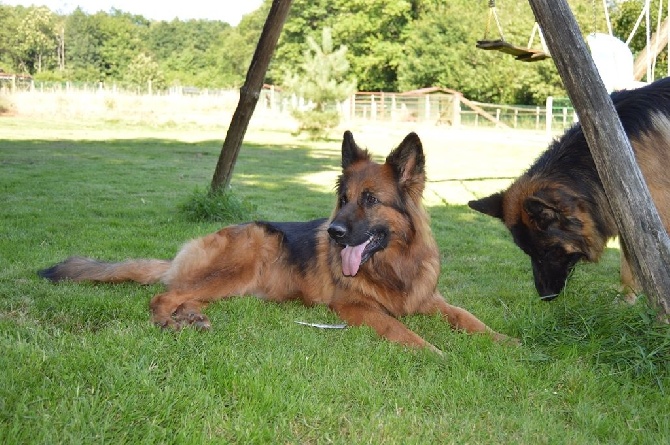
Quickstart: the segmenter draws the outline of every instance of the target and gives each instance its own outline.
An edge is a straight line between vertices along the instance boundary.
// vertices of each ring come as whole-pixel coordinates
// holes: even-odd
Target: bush
[[[298,134],[304,132],[308,134],[311,139],[326,138],[328,131],[336,127],[339,123],[340,118],[338,112],[334,110],[326,111],[312,110],[306,111],[294,110],[292,113],[293,117],[299,122]]]
[[[196,189],[188,199],[187,201],[180,205],[179,210],[189,221],[200,222],[217,222],[229,224],[252,220],[257,208],[248,201],[238,198],[231,190],[221,191],[204,190]]]
[[[2,95],[0,95],[0,115],[5,114],[13,113],[15,109],[14,103],[6,96]]]

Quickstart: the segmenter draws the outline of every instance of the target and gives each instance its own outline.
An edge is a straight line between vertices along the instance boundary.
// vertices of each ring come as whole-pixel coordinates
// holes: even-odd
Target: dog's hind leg
[[[172,316],[176,324],[177,323],[179,327],[186,326],[192,326],[204,330],[210,329],[211,325],[209,319],[200,311],[204,304],[197,301],[190,300],[179,305]]]
[[[209,287],[186,290],[173,290],[154,296],[150,303],[150,307],[152,315],[152,321],[157,325],[164,328],[171,328],[177,330],[185,326],[190,325],[202,329],[209,329],[211,326],[209,319],[200,311],[209,301],[215,300],[211,295],[223,295],[221,293]],[[224,299],[232,293],[223,294]]]
[[[187,243],[173,260],[170,268],[165,274],[164,280],[168,287],[167,292],[154,296],[150,304],[153,322],[159,326],[177,329],[186,325],[207,329],[211,326],[206,316],[200,310],[209,302],[233,296],[256,292],[261,271],[268,262],[268,256],[277,255],[278,241],[277,237],[268,237],[263,229],[252,224],[238,226],[232,226]]]
[[[150,303],[153,322],[159,326],[178,329],[186,325],[190,325],[207,330],[210,326],[210,322],[200,310],[209,302],[237,295],[243,295],[254,290],[256,271],[253,263],[239,265],[241,270],[233,275],[224,274],[220,275],[215,273],[208,277],[203,277],[202,281],[172,286],[167,292],[154,296]]]

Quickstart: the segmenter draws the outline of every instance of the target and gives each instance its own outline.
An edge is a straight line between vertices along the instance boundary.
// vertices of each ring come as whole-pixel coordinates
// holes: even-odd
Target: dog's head
[[[384,164],[374,162],[367,151],[357,147],[351,132],[347,131],[344,135],[342,146],[342,172],[337,183],[337,193],[338,201],[328,227],[328,232],[332,241],[341,248],[342,269],[343,275],[352,276],[357,274],[360,267],[378,253],[392,246],[407,244],[413,235],[414,214],[421,208],[421,198],[425,183],[425,161],[421,141],[415,133],[411,133],[388,155]]]
[[[595,261],[605,240],[596,232],[591,213],[587,209],[587,204],[583,198],[565,186],[537,184],[522,177],[507,190],[475,201],[471,201],[467,204],[474,210],[501,219],[510,231],[516,244],[531,258],[535,287],[543,300],[551,300],[559,295],[564,288],[568,277],[579,260]]]

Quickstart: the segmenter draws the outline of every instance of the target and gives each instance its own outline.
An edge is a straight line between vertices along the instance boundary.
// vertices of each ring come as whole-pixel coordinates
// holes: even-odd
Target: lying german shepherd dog
[[[607,239],[619,235],[615,220],[580,125],[576,124],[542,154],[535,163],[506,190],[469,203],[470,208],[502,220],[511,233],[515,242],[531,259],[535,285],[541,297],[546,300],[554,299],[563,289],[570,273],[579,260],[595,262],[603,252]],[[613,93],[612,99],[624,128],[630,140],[637,161],[666,230],[670,230],[670,114],[670,77],[638,89]],[[630,266],[626,246],[621,244],[621,280],[628,302],[635,301],[635,294],[641,290]]]
[[[401,323],[396,317],[412,314],[440,314],[453,328],[473,333],[490,333],[497,341],[507,338],[493,331],[466,310],[448,304],[437,290],[440,262],[436,241],[432,235],[427,214],[422,205],[422,195],[425,185],[424,156],[421,141],[415,133],[410,134],[388,156],[384,165],[373,162],[368,152],[357,146],[350,132],[345,132],[342,146],[342,173],[337,182],[337,204],[331,217],[307,222],[256,222],[226,227],[215,233],[188,242],[172,261],[151,259],[109,263],[74,256],[38,274],[55,282],[62,280],[110,282],[134,281],[144,284],[163,282],[167,287],[167,292],[154,296],[150,304],[153,322],[159,326],[177,329],[187,325],[208,329],[211,323],[201,310],[206,303],[231,296],[250,294],[275,302],[297,299],[307,305],[326,304],[350,325],[367,325],[389,340],[411,346],[437,349]]]

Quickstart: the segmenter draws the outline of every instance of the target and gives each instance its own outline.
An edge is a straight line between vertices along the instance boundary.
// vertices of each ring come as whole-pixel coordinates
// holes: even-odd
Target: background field
[[[297,304],[274,305],[243,297],[212,305],[207,311],[214,328],[209,332],[163,332],[149,323],[147,303],[161,286],[71,284],[53,285],[37,277],[35,271],[76,253],[113,261],[131,257],[170,258],[185,240],[217,230],[218,224],[189,222],[177,209],[198,188],[203,189],[210,181],[226,128],[217,124],[85,119],[61,119],[57,116],[0,118],[0,380],[0,443],[548,443],[669,443],[670,329],[656,325],[644,301],[632,307],[617,303],[618,249],[610,247],[599,265],[579,265],[564,295],[550,304],[539,301],[533,288],[529,262],[498,222],[472,212],[464,204],[468,199],[498,190],[527,167],[548,142],[538,133],[454,130],[436,127],[350,125],[358,142],[382,158],[408,131],[417,130],[427,150],[429,182],[425,197],[444,262],[439,288],[452,303],[466,307],[497,330],[521,338],[522,347],[501,346],[483,337],[454,333],[437,317],[407,317],[402,321],[445,352],[443,359],[425,351],[414,351],[380,340],[371,329],[321,330],[300,326],[294,321],[338,322],[326,308],[305,308]],[[256,117],[241,152],[233,181],[234,192],[256,208],[248,219],[301,220],[329,215],[333,200],[333,182],[339,166],[339,141],[307,142]]]

